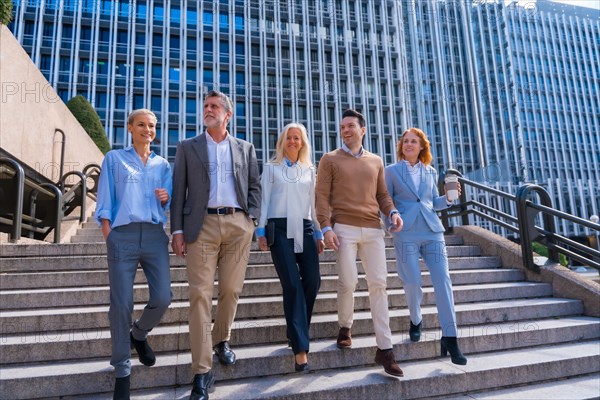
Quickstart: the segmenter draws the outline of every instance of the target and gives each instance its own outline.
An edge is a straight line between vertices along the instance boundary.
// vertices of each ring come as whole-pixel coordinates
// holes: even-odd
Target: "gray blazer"
[[[445,196],[439,196],[437,186],[438,173],[432,166],[423,166],[423,172],[419,188],[415,187],[405,162],[401,161],[385,168],[385,180],[388,191],[397,209],[400,213],[404,223],[403,230],[408,230],[412,228],[418,214],[422,215],[427,224],[429,229],[434,232],[444,232],[444,228],[436,212],[436,211],[448,208]]]
[[[202,228],[207,210],[210,186],[209,175],[209,163],[206,133],[202,133],[198,136],[180,142],[177,148],[173,174],[173,191],[170,208],[171,232],[182,230],[185,242],[191,243],[196,241]],[[258,219],[260,217],[261,187],[257,161],[254,145],[248,142],[230,136],[231,144],[231,152],[235,181],[235,186],[238,202],[245,212]]]

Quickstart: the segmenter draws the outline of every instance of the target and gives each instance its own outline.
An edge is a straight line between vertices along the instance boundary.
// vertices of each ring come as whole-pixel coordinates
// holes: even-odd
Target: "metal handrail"
[[[474,200],[467,200],[465,189],[461,194],[461,203],[441,212],[441,218],[445,229],[449,231],[449,218],[461,217],[462,225],[469,225],[469,214],[475,215],[511,231],[519,234],[523,258],[526,268],[535,272],[539,272],[541,268],[534,262],[532,242],[538,242],[544,244],[548,249],[548,258],[555,262],[559,263],[559,252],[584,264],[600,269],[600,251],[576,242],[557,233],[555,223],[555,218],[561,218],[579,224],[596,231],[600,232],[600,225],[573,215],[554,209],[550,196],[546,190],[538,185],[527,183],[518,188],[516,196],[465,178],[456,169],[448,169],[440,178],[438,185],[440,192],[443,192],[444,175],[451,173],[459,176],[459,181],[464,186],[470,186],[501,198],[515,203],[517,211],[516,217]],[[534,221],[541,212],[543,227],[537,226]],[[534,192],[539,198],[540,204],[534,202],[529,199]]]
[[[60,180],[60,186],[64,191],[66,179],[71,176],[74,175],[80,178],[80,182],[77,183],[71,186],[68,191],[64,193],[64,196],[71,195],[71,193],[74,193],[81,188],[82,194],[81,192],[80,211],[81,209],[79,221],[84,223],[86,212],[86,207],[87,185],[87,178],[85,174],[81,172],[77,171],[70,171],[62,176]]]
[[[57,132],[61,134],[62,138],[61,145],[61,152],[59,170],[59,177],[62,177],[64,172],[64,159],[66,143],[66,137],[65,133],[61,129],[55,128],[55,135]],[[62,186],[63,182],[59,179],[58,183],[60,187],[60,190],[63,191],[64,187]]]
[[[16,181],[15,202],[13,212],[13,225],[10,233],[9,234],[9,240],[11,243],[15,243],[21,235],[22,213],[23,205],[25,174],[23,169],[19,163],[9,158],[4,157],[0,157],[0,164],[10,165],[16,174],[12,178]]]

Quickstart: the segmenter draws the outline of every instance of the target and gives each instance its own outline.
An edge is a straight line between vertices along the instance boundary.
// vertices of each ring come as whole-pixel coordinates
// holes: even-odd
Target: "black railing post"
[[[55,128],[55,135],[57,132],[61,134],[62,138],[61,145],[61,152],[59,170],[59,182],[60,190],[63,191],[64,189],[64,184],[61,179],[64,173],[64,159],[65,153],[66,137],[65,133],[61,129]]]
[[[85,174],[81,172],[77,171],[70,171],[62,176],[60,180],[60,184],[61,188],[64,188],[67,177],[74,175],[80,178],[81,192],[81,198],[80,203],[81,211],[79,221],[83,223],[85,219],[86,209],[87,185],[87,178]],[[78,190],[76,187],[72,190]]]
[[[535,218],[539,212],[532,208],[528,207],[529,202],[528,197],[531,192],[535,192],[539,195],[541,203],[545,206],[551,208],[552,202],[548,192],[540,186],[532,184],[525,184],[518,188],[516,196],[516,201],[519,224],[519,232],[523,257],[526,268],[539,273],[539,266],[534,263],[533,254],[532,242],[537,241],[540,236],[535,225]],[[556,231],[554,221],[551,215],[544,213],[542,214],[545,229],[553,235]],[[548,258],[554,262],[558,262],[558,252],[550,246],[548,246]],[[547,244],[551,239],[546,236],[545,240]]]
[[[8,164],[14,169],[15,173],[14,180],[16,185],[15,189],[15,200],[13,212],[13,225],[9,237],[9,241],[12,243],[16,243],[21,236],[22,217],[24,192],[25,174],[23,169],[19,163],[9,158],[1,157],[0,160],[0,164]]]
[[[54,214],[55,223],[54,230],[54,243],[60,243],[61,225],[63,217],[62,212],[62,193],[60,189],[56,185],[49,183],[41,183],[40,186],[48,189],[55,193]]]

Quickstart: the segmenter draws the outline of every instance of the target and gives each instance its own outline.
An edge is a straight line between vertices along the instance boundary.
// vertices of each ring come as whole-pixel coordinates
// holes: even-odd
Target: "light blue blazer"
[[[408,230],[425,231],[425,227],[413,227],[418,215],[421,214],[430,230],[437,233],[444,232],[444,228],[436,212],[449,207],[445,196],[439,196],[437,187],[438,173],[433,167],[423,165],[419,188],[415,187],[405,161],[401,161],[385,168],[385,180],[388,191],[392,199],[404,222],[403,231]]]

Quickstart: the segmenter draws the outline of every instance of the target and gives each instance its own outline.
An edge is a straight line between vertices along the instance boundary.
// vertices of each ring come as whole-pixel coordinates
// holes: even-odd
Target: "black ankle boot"
[[[113,400],[130,400],[130,376],[125,376],[127,377],[116,378],[113,396]]]
[[[462,354],[458,345],[456,337],[441,337],[441,356],[443,357],[447,356],[447,352],[451,353],[450,354],[452,363],[460,365],[467,365],[467,358]]]
[[[410,323],[409,336],[411,341],[416,342],[420,341],[422,321],[418,324],[414,325],[411,320]]]

